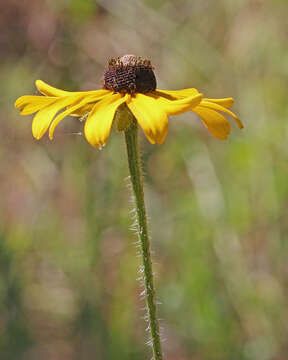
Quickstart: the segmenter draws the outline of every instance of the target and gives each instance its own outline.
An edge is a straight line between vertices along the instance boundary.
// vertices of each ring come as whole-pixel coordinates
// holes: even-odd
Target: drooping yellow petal
[[[57,98],[53,97],[33,96],[35,97],[31,97],[30,103],[28,103],[25,105],[21,107],[20,112],[21,115],[29,115],[34,113],[55,102]]]
[[[224,106],[226,108],[230,108],[234,102],[234,99],[230,97],[231,98],[214,99],[203,98],[203,101],[206,101],[218,104],[219,105]]]
[[[121,104],[125,102],[129,95],[122,96],[119,92],[115,94],[109,94],[103,99],[96,103],[93,108],[86,121],[84,129],[85,136],[88,142],[92,145],[96,147],[101,147],[105,145],[109,136],[115,113],[117,109]]]
[[[88,97],[84,97],[80,102],[74,105],[67,107],[67,109],[55,117],[51,124],[49,131],[49,137],[52,141],[54,135],[54,131],[59,122],[67,116],[73,113],[84,106],[88,104],[86,103],[89,102],[90,98]]]
[[[172,100],[168,99],[165,97],[156,95],[152,93],[150,95],[150,93],[146,95],[148,95],[154,98],[159,106],[164,110],[167,115],[175,115],[183,113],[193,109],[196,106],[201,102],[202,98],[202,94],[199,93],[195,95],[190,96],[176,100]]]
[[[32,104],[40,103],[44,105],[48,104],[51,101],[49,100],[54,98],[48,97],[39,96],[31,95],[25,95],[20,97],[15,101],[14,107],[15,105],[15,108],[22,108],[27,105]]]
[[[225,140],[229,134],[230,132],[230,125],[226,118],[222,115],[217,112],[217,111],[204,107],[200,105],[193,109],[193,113],[194,112],[199,115],[204,124],[213,136],[217,138],[218,139]]]
[[[50,124],[57,113],[65,107],[79,101],[79,97],[81,101],[82,96],[77,95],[79,96],[71,96],[67,97],[59,98],[53,103],[50,105],[45,107],[38,112],[35,116],[32,123],[32,131],[33,135],[36,139],[40,139],[44,134],[47,130]]]
[[[129,102],[127,100],[127,105],[135,117],[142,128],[146,136],[153,145],[154,143],[161,144],[163,143],[166,137],[168,128],[168,119],[166,113],[163,109],[161,105],[152,97],[139,93],[134,95]]]
[[[194,88],[186,88],[188,89],[174,90],[163,90],[157,89],[156,92],[162,95],[168,95],[168,97],[172,97],[178,99],[188,97],[199,94],[198,90]]]
[[[224,107],[215,103],[213,103],[209,101],[204,101],[204,99],[201,103],[201,106],[212,109],[219,111],[225,112],[226,113],[233,117],[236,121],[238,125],[239,128],[242,129],[244,127],[242,123],[238,117],[232,112]]]
[[[104,89],[96,90],[79,92],[72,92],[63,90],[53,87],[50,85],[41,80],[37,80],[36,79],[35,84],[38,90],[43,94],[47,96],[54,96],[59,97],[77,95],[81,95],[79,94],[86,95],[90,95],[94,94],[99,96],[100,97],[108,94],[112,92],[108,90],[102,90]]]

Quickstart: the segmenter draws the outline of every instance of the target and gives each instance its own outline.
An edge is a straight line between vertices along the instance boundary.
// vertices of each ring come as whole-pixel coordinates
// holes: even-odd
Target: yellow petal
[[[56,98],[54,97],[46,97],[40,96],[39,99],[36,99],[25,105],[21,108],[20,113],[22,115],[29,115],[34,113],[40,110],[49,105],[50,105],[56,101]]]
[[[230,132],[230,125],[227,120],[224,116],[211,109],[203,107],[200,105],[193,109],[193,113],[194,112],[199,115],[204,124],[213,136],[217,138],[218,139],[225,140]]]
[[[142,128],[146,136],[153,145],[154,143],[161,144],[163,143],[167,135],[168,129],[168,119],[166,113],[157,101],[152,97],[142,94],[137,94],[133,97],[131,97],[131,101],[127,102],[127,105],[135,117]]]
[[[16,100],[14,105],[16,109],[17,108],[21,108],[27,105],[32,104],[40,103],[44,105],[48,105],[52,98],[53,99],[55,98],[49,97],[38,96],[32,95],[26,95],[20,97]]]
[[[162,95],[158,96],[152,93],[150,95],[150,93],[146,95],[148,95],[154,98],[159,106],[164,110],[167,115],[175,115],[183,113],[191,110],[201,102],[202,98],[202,94],[198,94],[176,100],[170,100],[165,97],[161,96]]]
[[[86,121],[84,129],[85,135],[88,142],[92,145],[96,147],[101,147],[105,145],[109,136],[115,113],[117,109],[120,105],[126,101],[128,95],[123,96],[118,93],[116,94],[108,95],[103,99],[96,103],[93,108]]]
[[[236,121],[238,125],[239,128],[242,129],[244,127],[242,123],[238,117],[232,112],[224,107],[215,103],[210,102],[202,100],[204,101],[201,102],[201,106],[212,109],[219,111],[225,112],[226,113],[233,117]]]
[[[163,96],[167,95],[166,96],[171,99],[174,98],[179,99],[183,98],[188,97],[199,94],[198,90],[194,88],[186,88],[188,89],[174,90],[162,90],[158,89],[154,92],[157,94],[158,93]]]
[[[36,88],[43,94],[49,96],[53,96],[60,97],[72,95],[71,92],[59,89],[51,86],[41,80],[36,80],[35,83]]]
[[[35,116],[32,123],[32,131],[33,135],[36,139],[40,139],[44,134],[48,128],[51,122],[55,116],[60,110],[69,105],[78,101],[79,97],[80,96],[71,96],[67,97],[64,97],[57,100],[52,104],[40,110]]]
[[[57,116],[55,118],[52,122],[49,131],[49,137],[52,141],[54,135],[54,131],[59,122],[67,116],[73,113],[84,106],[87,105],[87,101],[88,103],[90,99],[85,97],[85,98],[75,105],[67,107],[68,108]]]
[[[90,95],[94,94],[100,96],[98,97],[111,93],[111,91],[107,90],[101,90],[103,89],[97,90],[88,91],[80,92],[72,92],[63,90],[53,87],[50,85],[41,80],[36,80],[35,84],[38,90],[43,94],[49,96],[54,96],[59,97],[75,95]]]
[[[218,104],[219,105],[224,106],[226,108],[230,108],[234,102],[234,99],[230,97],[231,98],[214,99],[210,99],[204,98],[203,101],[206,101]]]

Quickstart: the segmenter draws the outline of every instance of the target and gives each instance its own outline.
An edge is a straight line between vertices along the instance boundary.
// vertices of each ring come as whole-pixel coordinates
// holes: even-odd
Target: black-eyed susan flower
[[[150,61],[142,59],[133,55],[126,55],[120,58],[110,60],[108,67],[104,74],[103,88],[99,90],[80,92],[69,92],[52,87],[40,80],[36,80],[36,86],[42,96],[23,96],[16,100],[15,106],[20,109],[22,116],[36,113],[32,125],[32,131],[35,138],[40,139],[49,128],[49,138],[53,138],[55,128],[61,120],[70,115],[85,119],[84,133],[89,143],[99,148],[106,144],[114,119],[116,119],[118,130],[124,130],[130,176],[135,202],[138,234],[143,264],[141,272],[146,300],[148,327],[150,331],[153,359],[158,360],[163,360],[155,293],[150,245],[150,239],[147,227],[147,223],[138,139],[138,123],[151,143],[162,144],[168,133],[168,116],[180,114],[189,111],[196,113],[213,136],[225,140],[230,132],[230,126],[223,114],[232,116],[236,121],[239,127],[243,127],[237,116],[229,110],[233,102],[233,98],[217,99],[206,99],[197,90],[192,88],[175,91],[168,91],[156,89],[156,79]]]
[[[156,79],[150,61],[131,55],[126,55],[120,58],[111,59],[104,74],[103,89],[80,92],[71,92],[58,89],[51,86],[40,80],[36,80],[36,87],[42,95],[28,95],[18,98],[15,103],[15,107],[20,109],[21,115],[29,115],[35,113],[32,125],[32,132],[35,139],[40,139],[49,128],[49,138],[53,138],[55,128],[63,118],[69,115],[86,118],[84,130],[85,136],[90,144],[99,148],[106,144],[117,110],[120,106],[127,106],[129,110],[136,119],[150,142],[160,144],[164,142],[168,132],[168,116],[180,114],[188,111],[192,111],[200,116],[201,120],[213,136],[222,140],[226,139],[230,131],[229,123],[222,113],[232,116],[236,121],[240,129],[244,126],[234,113],[228,110],[233,103],[233,98],[215,99],[207,99],[194,88],[172,91],[156,89]]]

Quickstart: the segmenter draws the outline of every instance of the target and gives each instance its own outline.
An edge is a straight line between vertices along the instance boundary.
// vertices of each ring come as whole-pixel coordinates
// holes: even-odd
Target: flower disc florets
[[[104,79],[103,88],[109,90],[116,92],[133,94],[134,93],[147,93],[156,90],[156,80],[150,60],[141,58],[134,55],[124,55],[126,56],[111,59],[108,64],[108,68],[104,74]]]

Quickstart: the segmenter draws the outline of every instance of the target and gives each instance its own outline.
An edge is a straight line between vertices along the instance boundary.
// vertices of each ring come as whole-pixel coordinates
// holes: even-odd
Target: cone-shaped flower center
[[[134,93],[147,93],[156,90],[156,80],[150,60],[143,59],[134,55],[125,55],[120,58],[112,58],[109,62],[108,67],[104,74],[104,79],[103,88],[109,90],[116,92],[133,94]]]

